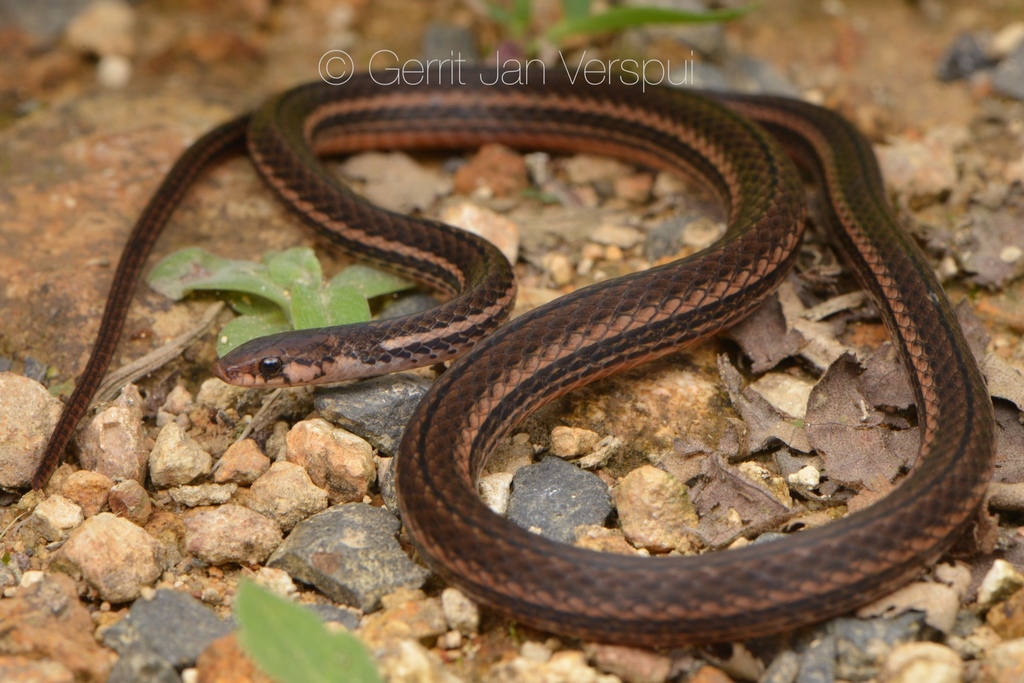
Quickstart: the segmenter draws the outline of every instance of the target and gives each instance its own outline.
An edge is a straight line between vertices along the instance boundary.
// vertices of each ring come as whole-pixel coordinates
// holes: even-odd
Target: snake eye
[[[264,378],[269,379],[278,375],[283,370],[283,363],[279,357],[267,357],[262,359],[259,364],[259,371]]]

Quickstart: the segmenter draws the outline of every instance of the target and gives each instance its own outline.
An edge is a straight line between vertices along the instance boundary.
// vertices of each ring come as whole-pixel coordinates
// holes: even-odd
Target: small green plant
[[[541,35],[533,37],[533,41],[544,40],[557,45],[570,36],[591,35],[620,31],[632,27],[657,24],[723,22],[740,18],[755,9],[756,3],[739,8],[701,11],[680,10],[650,6],[614,6],[595,14],[591,13],[591,0],[561,0],[562,18],[545,29]],[[511,0],[510,6],[493,2],[486,2],[487,9],[493,19],[507,28],[512,39],[519,41],[528,38],[532,24],[533,0]]]
[[[371,656],[359,639],[347,632],[330,633],[312,612],[243,580],[239,584],[234,606],[239,629],[239,641],[248,656],[267,674],[283,683],[380,683],[380,678]]]
[[[219,291],[239,315],[224,327],[218,336],[217,353],[221,356],[248,340],[292,329],[305,329],[361,322],[371,319],[368,299],[410,288],[412,284],[402,278],[359,264],[347,267],[325,284],[320,264],[311,248],[298,247],[284,251],[266,254],[260,263],[219,258],[200,248],[187,248],[171,254],[157,264],[146,279],[154,290],[177,301],[193,291]]]

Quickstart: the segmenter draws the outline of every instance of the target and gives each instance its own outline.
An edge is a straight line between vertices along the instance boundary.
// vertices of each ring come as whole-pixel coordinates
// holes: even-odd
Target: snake
[[[449,583],[484,605],[532,627],[585,640],[651,647],[744,640],[811,624],[870,603],[913,579],[939,558],[976,518],[994,467],[994,419],[985,381],[948,299],[922,251],[898,223],[870,143],[843,117],[825,108],[787,97],[696,92],[659,86],[641,91],[624,83],[589,85],[548,77],[503,87],[488,86],[468,69],[459,82],[383,86],[365,73],[338,87],[319,82],[294,88],[199,138],[174,164],[134,226],[115,273],[94,350],[50,440],[32,484],[41,488],[57,464],[114,351],[137,278],[160,231],[197,177],[225,155],[248,153],[262,179],[298,216],[346,252],[440,290],[450,297],[436,309],[399,318],[333,328],[294,331],[248,342],[215,362],[212,373],[230,383],[256,388],[334,382],[455,360],[422,398],[404,431],[396,463],[395,485],[404,526],[419,556]],[[712,336],[753,312],[781,284],[798,256],[807,212],[802,172],[814,182],[824,207],[821,219],[860,284],[873,300],[912,385],[921,442],[915,465],[883,499],[827,525],[791,533],[781,539],[702,555],[642,557],[603,553],[549,540],[493,513],[478,496],[477,481],[494,447],[534,410],[574,389]],[[384,211],[348,190],[321,158],[367,150],[455,150],[488,143],[559,153],[585,152],[620,159],[640,167],[676,172],[720,200],[728,227],[718,243],[685,258],[582,288],[505,323],[515,299],[515,278],[506,257],[481,237],[432,221]]]

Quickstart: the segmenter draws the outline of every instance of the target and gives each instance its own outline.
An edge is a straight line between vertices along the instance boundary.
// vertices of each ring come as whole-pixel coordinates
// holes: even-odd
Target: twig
[[[224,307],[224,302],[216,302],[207,309],[199,325],[193,329],[174,338],[162,346],[140,358],[108,374],[95,395],[94,403],[111,400],[123,386],[151,373],[181,355],[184,350],[207,332],[212,325],[216,317]]]

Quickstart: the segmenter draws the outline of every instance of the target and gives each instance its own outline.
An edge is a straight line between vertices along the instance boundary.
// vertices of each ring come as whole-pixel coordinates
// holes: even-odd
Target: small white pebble
[[[469,598],[457,589],[449,587],[444,590],[441,595],[442,608],[449,626],[453,630],[468,634],[477,632],[479,625],[479,607]]]
[[[820,482],[820,473],[814,466],[808,465],[795,472],[787,476],[788,483],[804,486],[808,488],[814,488],[818,486]]]
[[[496,473],[482,477],[478,485],[478,490],[483,501],[495,514],[504,515],[507,510],[510,496],[510,489],[513,473]]]
[[[1009,264],[1016,263],[1024,254],[1024,250],[1014,244],[1003,248],[1000,253],[999,257],[1002,262]]]
[[[131,79],[132,71],[132,62],[127,58],[120,55],[105,55],[99,61],[97,67],[97,79],[101,86],[111,89],[120,89],[125,87]]]
[[[23,573],[20,583],[20,586],[24,588],[31,586],[43,580],[45,575],[44,572],[37,570],[31,570]]]
[[[956,276],[960,270],[955,259],[951,256],[947,254],[940,262],[938,269],[938,273],[941,279],[949,279]]]
[[[1000,602],[1024,586],[1024,577],[1009,562],[997,558],[984,578],[978,591],[978,605],[984,608],[990,607]]]
[[[261,567],[256,574],[256,582],[282,597],[289,597],[293,595],[297,592],[297,588],[291,578],[284,570],[268,567]]]
[[[448,650],[452,650],[460,648],[463,640],[462,635],[458,630],[453,630],[444,634],[438,638],[438,646],[443,649]]]
[[[1009,23],[999,30],[992,38],[989,48],[990,55],[997,59],[1002,59],[1007,57],[1017,49],[1024,41],[1024,22],[1017,21]]]
[[[546,662],[550,660],[552,655],[552,650],[544,644],[533,641],[525,641],[520,648],[520,654],[525,659],[538,662]]]

